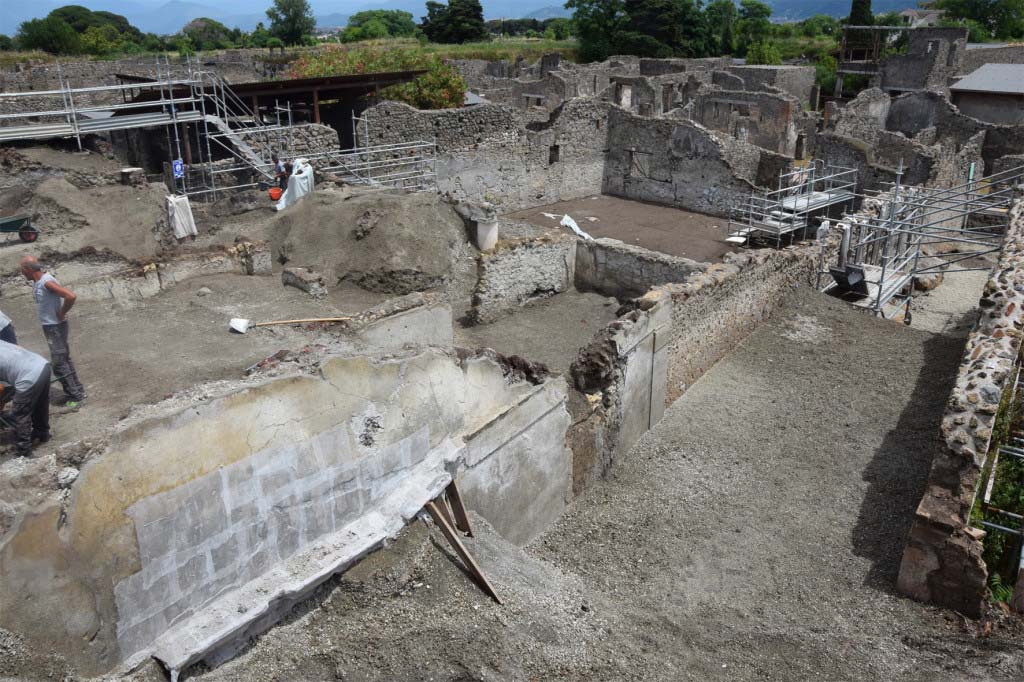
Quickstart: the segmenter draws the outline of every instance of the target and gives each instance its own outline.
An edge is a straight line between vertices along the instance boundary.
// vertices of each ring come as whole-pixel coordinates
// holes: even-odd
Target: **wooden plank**
[[[473,537],[473,534],[468,515],[454,479],[446,488],[446,494],[455,518],[455,526],[469,537]]]
[[[433,502],[450,526],[454,526],[455,524],[450,510],[445,500],[443,495],[436,498]]]
[[[447,521],[434,501],[429,501],[424,507],[464,563],[467,568],[476,579],[481,588],[499,605],[503,604],[493,587],[460,539],[456,531]]]

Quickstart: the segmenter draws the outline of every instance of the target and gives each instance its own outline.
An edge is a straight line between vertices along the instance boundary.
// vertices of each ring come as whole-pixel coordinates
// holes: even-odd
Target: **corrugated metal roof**
[[[954,92],[973,92],[1024,95],[1024,64],[999,64],[992,63],[984,65],[959,81],[949,89]]]

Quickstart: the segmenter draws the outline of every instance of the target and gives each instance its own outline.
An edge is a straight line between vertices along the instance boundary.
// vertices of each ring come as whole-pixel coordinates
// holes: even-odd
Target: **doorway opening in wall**
[[[554,164],[558,162],[560,158],[560,146],[556,144],[549,147],[549,158],[548,160],[549,166]]]

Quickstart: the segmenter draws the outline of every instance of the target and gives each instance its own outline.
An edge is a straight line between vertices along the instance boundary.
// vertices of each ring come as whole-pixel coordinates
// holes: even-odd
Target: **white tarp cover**
[[[293,173],[288,179],[287,188],[276,205],[276,210],[280,211],[294,204],[307,194],[313,191],[314,185],[313,169],[306,159],[298,158],[293,161]]]
[[[177,239],[182,239],[189,236],[197,236],[197,231],[188,196],[166,195],[166,204],[168,220]]]
[[[578,236],[586,240],[593,240],[593,238],[587,233],[580,229],[578,225],[573,218],[566,214],[560,222],[561,226],[567,227],[573,231]]]

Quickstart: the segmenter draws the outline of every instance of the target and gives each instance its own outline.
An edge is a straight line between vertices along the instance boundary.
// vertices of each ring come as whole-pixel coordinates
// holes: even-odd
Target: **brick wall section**
[[[478,280],[473,297],[471,316],[478,323],[489,323],[531,301],[565,291],[573,285],[576,238],[562,236],[546,237],[498,242],[497,248],[479,255]]]
[[[942,423],[943,448],[935,456],[925,491],[917,510],[904,553],[897,584],[900,591],[916,599],[933,603],[976,617],[983,611],[988,573],[982,557],[983,532],[969,526],[970,514],[979,488],[980,474],[988,457],[993,427],[1001,398],[1011,383],[1015,366],[1019,361],[1021,330],[1024,325],[1024,202],[1017,200],[1011,209],[1010,222],[1002,253],[980,300],[981,315],[967,342],[964,354]]]
[[[576,247],[575,262],[575,287],[581,290],[591,290],[606,295],[624,299],[642,296],[651,287],[673,282],[684,282],[692,275],[703,271],[708,265],[690,259],[670,256],[631,245],[612,239],[603,238],[595,240],[579,240]]]

